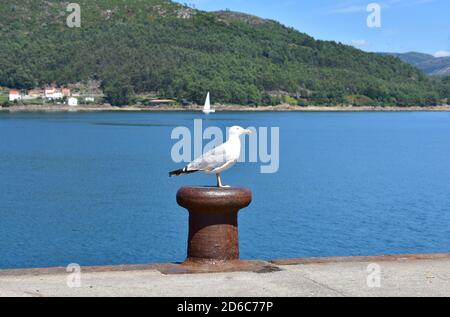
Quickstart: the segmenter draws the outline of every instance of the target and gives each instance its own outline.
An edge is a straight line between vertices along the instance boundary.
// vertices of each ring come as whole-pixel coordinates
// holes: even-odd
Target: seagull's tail
[[[197,170],[188,170],[188,169],[186,166],[185,168],[173,171],[169,173],[170,178],[171,177],[175,176],[179,176],[194,173],[199,171]]]

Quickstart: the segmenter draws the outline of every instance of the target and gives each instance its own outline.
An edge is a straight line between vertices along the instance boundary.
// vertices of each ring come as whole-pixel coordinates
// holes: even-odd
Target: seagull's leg
[[[220,188],[222,187],[221,179],[220,174],[216,174],[217,180],[217,187]]]
[[[217,176],[217,187],[222,188],[230,188],[230,186],[223,185],[222,183],[220,174],[215,175]]]

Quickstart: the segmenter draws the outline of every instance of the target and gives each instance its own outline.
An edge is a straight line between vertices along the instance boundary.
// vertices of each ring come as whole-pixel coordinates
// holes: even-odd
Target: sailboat
[[[210,93],[208,92],[204,107],[203,112],[206,114],[215,113],[215,110],[213,109],[211,109],[210,97]]]

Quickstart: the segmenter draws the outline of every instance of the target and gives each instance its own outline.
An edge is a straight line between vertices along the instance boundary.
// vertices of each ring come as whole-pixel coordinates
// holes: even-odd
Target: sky
[[[210,11],[226,9],[243,12],[266,18],[272,19],[322,40],[332,40],[354,46],[365,51],[378,52],[396,52],[401,53],[414,51],[431,54],[438,56],[450,56],[450,0],[383,0],[379,1],[349,0],[334,1],[330,0],[186,0],[178,2],[187,4],[201,10]],[[370,15],[369,24],[367,20]]]

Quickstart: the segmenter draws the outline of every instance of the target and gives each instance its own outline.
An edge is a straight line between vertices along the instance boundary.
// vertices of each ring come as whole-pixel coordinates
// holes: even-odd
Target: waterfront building
[[[43,91],[42,91],[38,89],[33,89],[28,92],[28,96],[32,99],[34,99],[43,97],[44,94]]]
[[[45,98],[49,99],[50,100],[56,100],[61,99],[63,98],[63,94],[62,91],[53,87],[50,87],[45,89]]]
[[[46,88],[44,92],[44,94],[45,98],[49,99],[53,99],[54,94],[56,90],[55,88],[51,87],[50,88]]]
[[[68,100],[68,105],[71,106],[78,106],[78,99],[73,97],[70,97]]]
[[[17,100],[21,100],[22,98],[20,92],[17,90],[10,90],[9,93],[9,101],[12,102]]]

